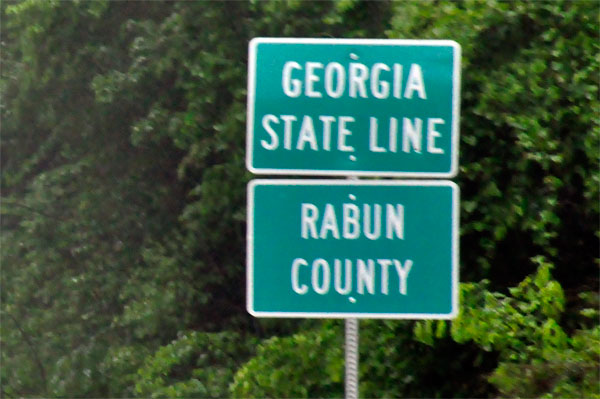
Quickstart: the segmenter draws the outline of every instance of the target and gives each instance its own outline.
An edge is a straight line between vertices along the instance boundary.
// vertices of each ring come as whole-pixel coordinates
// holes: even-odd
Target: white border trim
[[[283,318],[346,318],[379,319],[452,319],[457,317],[459,309],[459,207],[460,188],[453,182],[445,180],[337,180],[310,179],[306,180],[292,179],[256,179],[249,182],[247,188],[247,228],[246,237],[247,241],[246,288],[246,306],[249,313],[256,317]],[[451,187],[453,195],[452,214],[452,285],[451,312],[446,314],[424,313],[382,313],[292,312],[275,312],[255,311],[253,302],[254,286],[254,261],[253,257],[254,251],[254,188],[260,185],[264,186],[279,185],[302,186],[317,186],[321,185],[332,186],[444,186]]]
[[[368,176],[432,178],[451,178],[456,176],[458,172],[459,129],[460,105],[461,65],[461,47],[457,42],[450,40],[415,40],[393,39],[370,39],[288,38],[258,37],[252,39],[249,43],[247,94],[246,153],[246,166],[249,171],[255,174],[287,175],[328,176]],[[453,48],[454,60],[452,82],[453,86],[452,103],[452,111],[453,123],[451,129],[451,160],[449,172],[417,172],[383,171],[335,170],[291,169],[257,168],[253,166],[254,116],[256,80],[256,61],[257,45],[261,43],[317,44],[337,45],[336,44],[407,46],[449,46]]]

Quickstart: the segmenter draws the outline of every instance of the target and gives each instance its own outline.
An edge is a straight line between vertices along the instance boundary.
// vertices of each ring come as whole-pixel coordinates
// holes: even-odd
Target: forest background
[[[244,169],[247,44],[254,36],[451,39],[463,46],[459,185],[461,189],[461,313],[453,322],[361,321],[360,393],[364,397],[599,397],[600,333],[598,311],[600,101],[599,3],[592,1],[511,2],[479,1],[358,1],[144,2],[26,0],[1,2],[1,360],[0,377],[2,397],[339,397],[343,395],[343,321],[254,319],[245,311],[245,187],[252,176]]]

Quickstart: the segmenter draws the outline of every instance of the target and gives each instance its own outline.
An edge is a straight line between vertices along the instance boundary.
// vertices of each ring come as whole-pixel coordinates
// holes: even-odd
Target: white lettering
[[[331,144],[331,124],[334,120],[335,122],[335,117],[331,116],[320,116],[319,118],[323,123],[323,149],[327,151],[330,151],[331,147],[330,142]]]
[[[278,117],[268,114],[263,117],[262,122],[263,127],[267,132],[271,138],[271,142],[269,143],[265,140],[261,140],[261,145],[267,150],[273,150],[278,148],[279,142],[278,136],[269,123],[279,123]]]
[[[410,145],[411,143],[413,148],[417,153],[421,153],[422,122],[421,118],[415,118],[414,125],[410,119],[405,117],[403,120],[403,151],[407,153],[410,152]]]
[[[444,124],[444,120],[439,118],[429,118],[428,121],[427,146],[427,150],[429,153],[440,154],[444,153],[443,149],[435,147],[435,138],[441,137],[441,133],[435,130],[436,129],[436,125],[440,124]]]
[[[301,70],[301,65],[294,61],[289,61],[284,64],[282,76],[282,87],[285,94],[289,97],[298,97],[301,93],[301,81],[297,79],[291,79],[292,69],[296,69]]]
[[[372,259],[368,259],[366,264],[363,260],[359,259],[357,261],[357,292],[360,294],[364,294],[365,287],[369,293],[374,295],[375,281],[375,273],[374,262]]]
[[[359,223],[360,211],[357,205],[348,203],[343,203],[343,238],[348,239],[355,239],[359,237],[360,233],[360,227]]]
[[[313,289],[316,293],[322,295],[326,294],[329,290],[330,284],[330,270],[328,262],[326,260],[319,258],[314,261],[312,265],[311,281]],[[321,282],[319,285],[319,275],[322,275]],[[319,273],[320,269],[323,272]]]
[[[350,123],[355,121],[353,117],[345,116],[339,116],[338,133],[338,150],[346,152],[354,152],[354,147],[346,145],[346,136],[352,135],[352,132],[346,128],[346,123]]]
[[[404,95],[405,98],[412,99],[413,92],[417,90],[419,98],[426,99],[425,87],[421,67],[417,64],[412,64],[409,73],[407,81],[406,89]]]
[[[348,295],[354,292],[361,295],[368,294],[375,295],[378,288],[382,295],[390,295],[390,267],[393,263],[398,279],[398,294],[407,296],[407,281],[414,262],[408,258],[404,263],[397,259],[355,259],[356,268],[353,267],[353,259],[333,259],[332,262],[322,258],[317,258],[310,262],[302,258],[296,258],[292,261],[291,270],[291,288],[297,295],[304,295],[311,290],[317,294],[324,295],[330,292],[333,288],[338,295]],[[310,284],[303,283],[302,279],[307,282],[310,278]],[[310,271],[303,268],[310,266]],[[380,279],[376,285],[376,278]],[[353,280],[357,282],[353,286]],[[378,274],[380,269],[380,278]]]
[[[369,150],[373,152],[386,152],[385,148],[377,146],[378,124],[378,120],[374,117],[370,117],[369,143]]]
[[[413,264],[412,260],[409,259],[405,261],[404,266],[402,266],[401,262],[395,259],[393,260],[399,279],[399,293],[403,295],[407,295],[407,278]]]
[[[282,72],[282,89],[287,97],[298,97],[304,92],[305,97],[314,98],[323,98],[323,91],[329,98],[340,98],[346,94],[352,98],[366,98],[370,96],[377,99],[387,99],[391,96],[397,99],[412,99],[415,94],[421,99],[427,99],[427,95],[423,75],[423,70],[419,64],[411,64],[406,81],[406,86],[403,85],[403,65],[396,63],[390,65],[378,62],[370,66],[357,62],[351,62],[347,67],[337,62],[324,63],[311,61],[307,62],[302,65],[294,61],[289,61],[284,64]],[[296,70],[301,79],[291,77]],[[322,85],[317,84],[322,81]]]
[[[364,233],[367,238],[371,240],[375,240],[379,238],[381,234],[381,213],[382,207],[378,204],[374,204],[374,212],[373,217],[371,217],[371,212],[369,204],[364,204],[364,213],[363,217],[364,223],[363,227]],[[373,221],[373,226],[371,226],[371,221]]]
[[[393,235],[395,232],[396,237],[400,239],[404,239],[404,207],[400,204],[396,204],[396,208],[391,204],[386,204],[386,238],[393,239]]]
[[[366,86],[365,82],[368,77],[369,70],[366,66],[360,63],[350,63],[349,74],[349,96],[356,99],[358,92],[362,98],[367,98],[366,90]]]
[[[296,116],[290,115],[281,115],[281,118],[284,122],[284,148],[288,150],[291,150],[292,133],[292,122],[297,120]]]
[[[382,294],[388,295],[389,291],[389,270],[388,270],[392,263],[393,262],[387,259],[378,259],[377,261],[381,267],[381,290]]]
[[[333,61],[332,63],[329,63],[325,69],[325,88],[326,92],[330,97],[334,98],[338,98],[342,96],[345,90],[345,71],[342,65]],[[334,89],[333,84],[334,79],[333,77],[334,73],[337,77],[336,82],[336,86]]]
[[[315,69],[323,69],[323,64],[318,62],[306,62],[306,74],[305,93],[307,97],[319,98],[322,97],[322,94],[314,89],[314,84],[320,80],[318,76],[315,73]]]
[[[305,283],[300,285],[298,280],[299,268],[301,266],[308,266],[308,263],[304,259],[300,258],[295,258],[292,264],[291,275],[291,280],[292,288],[297,294],[302,295],[308,291],[308,287]]]
[[[371,73],[371,91],[374,97],[380,99],[386,99],[389,95],[389,83],[386,81],[380,81],[380,74],[382,70],[390,71],[390,68],[386,65],[382,63],[375,63],[372,68]]]
[[[317,234],[317,230],[316,223],[318,216],[318,208],[314,204],[308,203],[303,203],[301,206],[301,234],[302,238],[307,239],[309,238],[309,233],[311,238],[318,238]]]
[[[390,118],[389,144],[389,148],[390,152],[395,153],[397,152],[397,139],[398,121],[395,117]]]
[[[393,97],[400,99],[401,98],[402,82],[402,65],[400,64],[394,64],[393,67],[393,74],[394,78],[393,83]]]
[[[296,148],[299,150],[303,150],[306,142],[310,144],[310,149],[317,151],[318,147],[313,123],[310,116],[305,115],[302,123]]]
[[[341,285],[341,273],[342,275],[341,266],[341,260],[335,258],[334,262],[335,288],[336,292],[342,295],[346,295],[351,292],[352,288],[352,263],[349,259],[345,259],[344,263],[345,265],[345,283],[343,288]]]
[[[402,204],[364,204],[342,203],[337,210],[332,203],[325,204],[322,212],[313,203],[302,203],[300,211],[300,234],[303,239],[356,239],[363,235],[370,240],[376,240],[382,237],[385,217],[385,239],[404,239],[404,208]],[[338,223],[338,215],[342,216]],[[323,215],[321,220],[319,215]]]
[[[321,228],[320,235],[320,239],[326,239],[329,231],[335,239],[339,239],[340,237],[337,221],[333,205],[329,204],[326,204],[324,215]]]

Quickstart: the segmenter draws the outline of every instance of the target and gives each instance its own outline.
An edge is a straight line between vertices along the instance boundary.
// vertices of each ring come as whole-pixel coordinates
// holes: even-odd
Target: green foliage
[[[99,365],[99,372],[109,378],[110,389],[113,396],[128,397],[133,397],[135,394],[135,385],[137,378],[137,370],[143,363],[144,359],[151,355],[151,347],[147,343],[126,345],[120,345],[116,342],[109,346],[105,357]]]
[[[534,276],[527,277],[516,287],[509,289],[510,296],[488,291],[483,284],[463,284],[462,289],[461,308],[462,312],[456,320],[452,322],[451,335],[459,342],[474,340],[486,350],[495,349],[501,351],[502,356],[514,361],[522,361],[530,357],[540,348],[565,348],[567,336],[558,323],[564,308],[564,295],[560,284],[550,278],[550,265],[540,257],[535,260],[540,264]]]
[[[470,345],[459,345],[448,337],[436,341],[434,345],[426,345],[414,339],[413,322],[403,321],[391,321],[367,320],[361,322],[360,349],[360,393],[366,397],[489,397],[493,391],[491,385],[487,383],[484,376],[493,369],[497,357],[492,353],[481,353]],[[429,366],[436,363],[436,367]]]
[[[458,342],[473,341],[487,351],[498,351],[500,362],[488,380],[497,387],[502,394],[511,397],[598,397],[600,393],[600,373],[598,367],[600,360],[600,331],[598,326],[575,331],[570,337],[559,324],[564,308],[565,299],[561,286],[550,275],[551,265],[540,256],[533,260],[539,265],[535,274],[526,278],[516,287],[509,289],[510,296],[486,290],[486,282],[463,284],[461,288],[461,311],[458,318],[451,323],[451,337]],[[422,342],[433,345],[435,339],[443,337],[446,323],[426,321],[415,324],[415,336]],[[582,311],[582,316],[593,314],[590,308]]]
[[[269,398],[292,397],[298,398],[342,396],[344,368],[343,359],[343,335],[338,322],[326,322],[322,328],[298,333],[288,337],[273,337],[259,345],[256,356],[250,360],[238,370],[231,386],[231,393],[233,397],[256,398]]]
[[[598,369],[598,364],[600,360],[600,328],[596,327],[591,329],[579,331],[569,338],[569,342],[566,348],[549,347],[544,349],[540,357],[531,359],[527,362],[522,363],[508,362],[501,362],[489,380],[497,386],[502,394],[509,397],[574,398],[600,398],[600,373]]]
[[[310,323],[250,319],[244,307],[245,185],[250,178],[244,167],[245,98],[247,43],[254,36],[422,38],[457,40],[463,50],[460,152],[461,238],[462,314],[456,322],[363,322],[361,329],[361,393],[366,396],[486,397],[499,395],[553,397],[598,396],[598,251],[600,178],[599,7],[595,2],[486,2],[467,0],[454,2],[276,1],[228,2],[65,2],[26,0],[2,2],[0,90],[2,127],[1,289],[1,390],[6,397],[252,396],[341,396],[343,381],[342,334],[339,322]],[[255,354],[252,335],[263,341]]]
[[[2,349],[2,390],[9,396],[114,396],[123,384],[111,382],[114,377],[102,374],[103,362],[112,346],[130,345],[131,335],[111,323],[124,306],[120,294],[132,271],[141,261],[140,251],[146,240],[157,234],[174,219],[168,200],[172,183],[156,191],[155,184],[169,180],[156,172],[164,168],[170,155],[166,148],[133,149],[129,141],[127,126],[136,115],[115,107],[97,105],[89,83],[100,69],[115,68],[124,54],[115,42],[128,39],[106,33],[106,26],[119,26],[137,13],[133,10],[118,10],[104,2],[73,3],[27,1],[16,3],[3,2],[3,56],[2,153]],[[152,6],[137,15],[150,15]]]
[[[494,354],[479,354],[466,345],[458,345],[448,338],[431,347],[413,339],[412,322],[400,321],[380,321],[362,320],[360,324],[359,363],[360,394],[364,397],[465,397],[469,396],[489,397],[490,386],[483,377],[495,364]],[[291,336],[269,338],[260,345],[255,356],[239,369],[231,386],[231,395],[235,397],[295,397],[299,398],[322,397],[343,397],[344,371],[344,348],[343,323],[336,321],[326,321]],[[443,365],[443,367],[429,367],[433,363]]]
[[[178,397],[188,398],[192,397],[215,398],[222,397],[233,377],[234,372],[251,352],[255,344],[253,339],[245,341],[242,337],[233,333],[204,333],[193,331],[182,334],[175,340],[169,344],[158,349],[152,356],[147,358],[137,373],[135,385],[135,392],[137,396],[148,398],[167,397],[173,398]]]

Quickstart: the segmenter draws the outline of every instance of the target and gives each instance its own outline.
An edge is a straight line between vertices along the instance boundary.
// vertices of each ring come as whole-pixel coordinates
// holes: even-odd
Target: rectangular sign
[[[253,180],[248,187],[247,264],[247,305],[249,313],[258,317],[373,318],[408,319],[451,319],[458,313],[458,220],[459,189],[452,181],[335,180]]]
[[[331,39],[256,38],[250,42],[249,49],[247,120],[247,168],[254,173],[305,175],[363,175],[449,178],[457,173],[460,75],[460,46],[454,41],[440,40]]]

